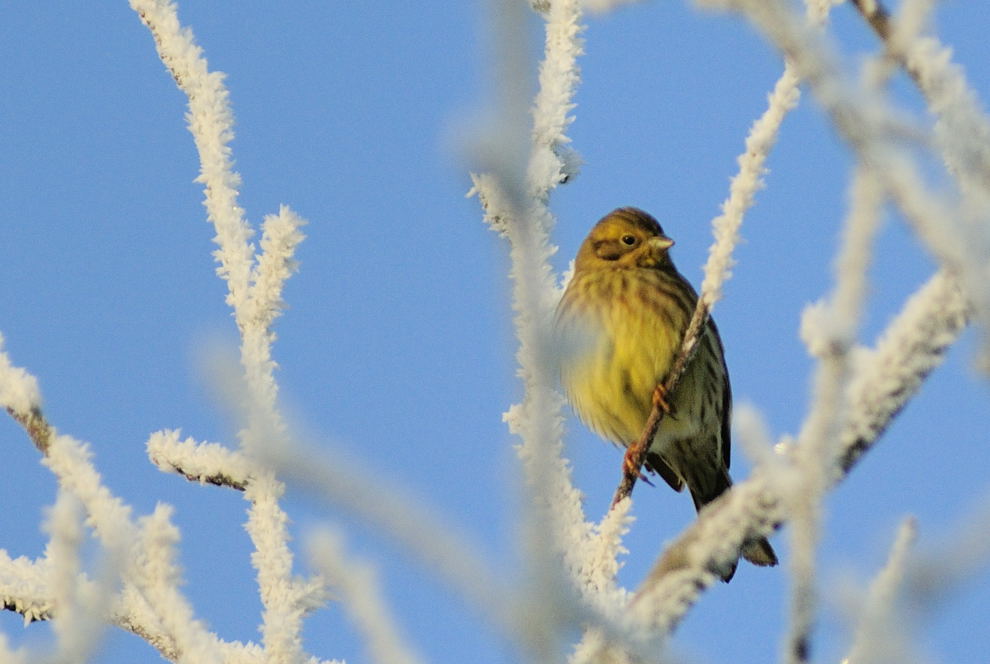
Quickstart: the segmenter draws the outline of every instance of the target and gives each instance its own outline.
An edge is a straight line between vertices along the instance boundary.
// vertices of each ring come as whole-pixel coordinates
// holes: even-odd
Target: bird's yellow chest
[[[580,312],[565,326],[570,330],[569,341],[563,344],[561,371],[562,384],[578,416],[595,432],[617,444],[626,445],[640,436],[652,406],[652,395],[657,383],[667,374],[681,342],[682,326],[670,324],[669,316],[654,309],[630,306],[624,301],[606,301],[604,305]]]

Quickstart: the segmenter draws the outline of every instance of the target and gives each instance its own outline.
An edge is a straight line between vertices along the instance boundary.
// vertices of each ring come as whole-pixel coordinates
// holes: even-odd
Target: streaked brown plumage
[[[695,291],[674,266],[668,251],[673,244],[653,217],[635,208],[620,208],[606,215],[593,228],[579,250],[573,276],[557,309],[555,324],[561,343],[561,380],[570,401],[581,420],[601,436],[626,448],[640,437],[652,407],[652,396],[657,384],[664,381],[679,350],[698,298]],[[698,511],[729,488],[731,390],[721,341],[715,323],[709,319],[695,355],[672,394],[666,396],[673,412],[664,418],[648,452],[647,469],[659,474],[676,492],[688,487]],[[745,544],[741,554],[756,565],[774,565],[778,560],[765,538]]]

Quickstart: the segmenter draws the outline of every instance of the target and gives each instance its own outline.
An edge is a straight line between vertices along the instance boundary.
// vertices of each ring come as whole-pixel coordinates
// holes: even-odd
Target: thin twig
[[[43,455],[47,456],[50,445],[53,432],[52,428],[45,418],[39,407],[35,407],[26,412],[19,412],[8,406],[7,411],[13,419],[19,423],[25,430],[36,447]]]
[[[890,15],[880,0],[851,0],[852,3],[881,39],[885,41],[890,37]]]
[[[218,443],[200,442],[188,437],[185,441],[179,441],[179,432],[175,430],[164,430],[152,434],[147,443],[147,450],[150,461],[162,472],[177,474],[192,482],[228,487],[243,492],[252,481],[263,474],[262,468],[240,451],[230,449]]]
[[[242,492],[246,490],[247,482],[233,477],[224,473],[219,473],[211,475],[201,475],[178,466],[174,466],[172,472],[181,476],[191,482],[202,484],[210,484],[215,486],[231,488]]]
[[[623,475],[612,499],[611,508],[615,507],[619,502],[630,495],[638,478],[640,478],[652,440],[656,435],[665,413],[662,400],[654,398],[651,412],[640,438],[628,448],[623,461]],[[683,340],[679,353],[665,379],[656,386],[662,394],[672,395],[696,350],[701,331],[708,321],[709,308],[703,299],[699,298]]]
[[[886,55],[896,62],[913,81],[929,102],[931,108],[931,89],[923,80],[922,73],[919,69],[916,62],[910,62],[906,52],[901,48],[896,48],[892,41],[893,31],[892,18],[890,13],[880,0],[850,0],[864,19],[883,43],[886,49]]]
[[[910,566],[909,555],[917,537],[917,520],[912,516],[905,519],[901,524],[885,565],[862,595],[857,625],[849,654],[843,661],[854,663],[875,661],[880,662],[887,661],[908,662],[920,660],[911,656],[911,644],[907,625],[898,611],[898,601],[904,594],[906,583],[909,579]]]
[[[701,287],[701,292],[679,352],[664,382],[657,385],[657,390],[670,396],[693,356],[702,331],[708,323],[711,308],[721,297],[723,283],[728,279],[732,263],[731,254],[738,240],[739,228],[745,213],[754,204],[756,191],[763,185],[761,179],[766,159],[776,140],[783,118],[797,103],[799,97],[798,78],[792,65],[788,64],[769,97],[767,109],[755,123],[745,141],[745,150],[738,158],[740,170],[732,180],[729,196],[722,205],[722,214],[712,220],[715,242],[709,250],[709,256],[704,269],[705,277]],[[641,437],[627,451],[624,460],[623,477],[613,497],[612,508],[630,494],[641,473],[650,444],[657,432],[664,414],[661,403],[655,398],[652,410]]]

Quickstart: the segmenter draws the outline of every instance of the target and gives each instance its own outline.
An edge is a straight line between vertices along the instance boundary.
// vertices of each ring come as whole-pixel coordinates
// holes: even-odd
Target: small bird
[[[654,393],[667,376],[678,353],[699,296],[675,267],[668,251],[674,244],[654,218],[638,208],[627,207],[612,211],[595,225],[579,249],[573,275],[555,312],[555,330],[560,343],[561,383],[577,415],[595,433],[626,448],[641,436],[653,406]],[[729,489],[731,390],[721,340],[713,319],[709,319],[693,358],[671,394],[656,393],[667,412],[648,450],[646,466],[679,493],[687,485],[697,511]],[[777,565],[777,558],[766,538],[745,543],[741,556],[758,566]],[[723,575],[727,582],[734,569]]]

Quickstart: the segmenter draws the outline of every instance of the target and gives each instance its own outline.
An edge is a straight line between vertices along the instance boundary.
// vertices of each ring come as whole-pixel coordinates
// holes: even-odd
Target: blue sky
[[[214,69],[226,72],[237,122],[234,155],[243,180],[240,201],[254,223],[286,202],[310,222],[298,254],[301,270],[288,282],[275,350],[284,399],[328,452],[360,458],[383,493],[400,486],[417,494],[487,550],[498,568],[515,568],[516,461],[500,414],[518,398],[504,244],[483,225],[457,135],[492,98],[488,83],[490,41],[482,3],[219,3],[188,0],[179,7]],[[189,594],[200,616],[225,639],[256,639],[259,609],[240,494],[160,474],[148,461],[143,446],[150,432],[171,427],[202,440],[233,441],[233,429],[199,361],[202,349],[218,339],[235,344],[235,330],[212,259],[212,229],[205,221],[195,148],[184,123],[185,102],[154,52],[151,37],[125,2],[109,3],[16,3],[0,25],[3,58],[0,193],[5,218],[0,246],[0,328],[13,361],[38,376],[48,417],[59,430],[89,442],[107,485],[143,514],[162,501],[175,505]],[[782,68],[778,55],[739,19],[666,2],[635,5],[589,22],[571,138],[585,163],[579,176],[553,194],[559,269],[564,268],[593,222],[614,207],[634,204],[653,213],[677,242],[673,257],[684,274],[699,284],[711,230],[745,136]],[[747,217],[734,275],[716,311],[737,399],[760,407],[775,435],[797,431],[807,409],[812,363],[797,335],[802,307],[828,293],[851,158],[808,95],[785,122],[759,202]],[[921,550],[936,545],[987,496],[987,382],[971,369],[975,336],[971,330],[849,479],[829,498],[820,572],[827,589],[849,574],[865,579],[881,565],[900,518],[918,516]],[[515,652],[379,534],[290,490],[286,504],[298,535],[318,519],[345,527],[353,551],[376,561],[404,629],[430,661],[506,662]],[[776,655],[786,608],[784,572],[743,567],[730,585],[714,588],[682,625],[676,642],[705,661],[764,662]],[[17,425],[0,419],[4,474],[0,487],[0,545],[13,556],[42,553],[41,515],[54,499],[54,481]],[[892,216],[878,240],[862,340],[869,343],[933,270],[933,262],[898,218]],[[986,574],[959,591],[917,636],[945,662],[981,661],[990,646],[984,619],[990,584]],[[689,499],[662,487],[638,487],[622,582],[635,587],[661,548],[694,517]],[[941,4],[936,25],[982,98],[990,96],[985,13],[975,2]],[[604,512],[617,479],[621,455],[571,419],[567,447],[590,516]],[[332,605],[308,622],[307,646],[314,655],[369,661],[338,607]],[[850,8],[836,7],[832,27],[852,67],[877,44]],[[111,631],[96,662],[154,661],[158,655],[134,636]],[[43,642],[49,630],[3,613],[0,628],[15,642]],[[824,618],[817,652],[833,661],[845,651],[832,612]],[[900,78],[894,94],[907,108],[919,113],[918,94]],[[748,463],[737,448],[732,473],[744,478]]]

